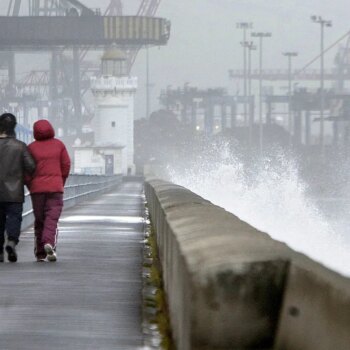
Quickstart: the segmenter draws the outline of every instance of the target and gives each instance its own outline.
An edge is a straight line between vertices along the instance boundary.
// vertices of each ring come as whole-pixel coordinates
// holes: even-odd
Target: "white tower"
[[[102,148],[117,147],[122,147],[122,162],[121,167],[124,175],[134,173],[134,98],[137,87],[137,78],[128,76],[126,57],[123,52],[114,47],[105,52],[102,58],[102,77],[92,77],[91,86],[92,92],[95,98],[96,113],[92,121],[92,125],[95,135],[95,141],[94,146]]]

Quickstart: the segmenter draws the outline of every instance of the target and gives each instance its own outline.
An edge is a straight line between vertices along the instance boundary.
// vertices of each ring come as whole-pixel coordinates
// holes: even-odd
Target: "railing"
[[[110,91],[117,90],[136,90],[138,86],[138,82],[137,78],[133,77],[132,78],[126,77],[119,78],[111,76],[106,76],[104,77],[99,77],[101,78],[93,77],[91,79],[91,89],[94,90],[101,90],[105,91],[110,90]]]
[[[68,208],[93,197],[98,194],[103,193],[116,186],[122,182],[122,175],[109,176],[95,175],[70,175],[65,186],[64,199],[64,208]],[[26,193],[23,211],[23,219],[22,228],[25,228],[29,226],[33,223],[33,211],[29,193]]]
[[[288,70],[284,69],[264,69],[262,72],[262,78],[265,80],[288,80],[289,77]],[[292,76],[296,77],[299,80],[320,80],[320,70],[314,69],[310,69],[302,71],[296,70],[292,71]],[[324,69],[324,79],[329,80],[333,80],[337,79],[339,74],[336,70],[332,69]],[[244,78],[244,71],[237,69],[229,70],[229,78]],[[251,79],[259,79],[260,75],[260,71],[257,69],[255,69],[250,72]],[[348,79],[350,78],[349,74],[345,74],[345,78]]]

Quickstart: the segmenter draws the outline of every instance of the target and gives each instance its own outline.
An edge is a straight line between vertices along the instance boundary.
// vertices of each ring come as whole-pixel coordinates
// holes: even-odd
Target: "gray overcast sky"
[[[228,79],[227,71],[231,68],[238,69],[242,67],[242,50],[239,43],[242,39],[242,32],[236,29],[236,22],[245,21],[253,23],[253,30],[272,32],[272,38],[265,41],[264,48],[264,67],[269,68],[286,68],[286,59],[280,54],[284,51],[299,51],[299,57],[294,60],[295,67],[301,67],[319,52],[319,26],[310,22],[310,15],[319,15],[333,21],[333,27],[326,29],[325,46],[332,43],[350,29],[348,0],[195,0],[162,0],[157,15],[170,19],[172,23],[172,34],[168,47],[156,48],[151,48],[151,71],[153,87],[153,104],[155,109],[160,89],[170,85],[176,87],[190,81],[191,85],[203,87],[213,87],[217,86],[232,87],[234,83]],[[141,52],[137,60],[133,72],[140,80],[140,87],[137,111],[143,105],[144,97],[145,53]],[[126,14],[134,14],[141,0],[124,0]],[[103,10],[108,4],[110,0],[81,0],[85,5],[92,7],[99,7]],[[336,50],[332,50],[327,55],[326,61],[328,68],[332,66]],[[7,7],[8,0],[0,0],[2,11]],[[316,62],[312,67],[316,69],[320,63]],[[255,66],[258,59],[253,59]]]
[[[254,30],[272,32],[272,38],[265,41],[264,48],[264,66],[268,68],[274,68],[286,66],[286,59],[280,54],[284,51],[298,51],[300,55],[295,61],[295,66],[302,66],[319,52],[319,27],[310,21],[310,16],[316,13],[334,21],[334,28],[327,29],[325,43],[331,43],[350,29],[348,12],[349,2],[345,0],[332,1],[324,0],[293,0],[184,0],[170,1],[164,0],[160,9],[159,14],[172,20],[172,36],[168,46],[159,52],[155,52],[154,57],[156,65],[163,68],[165,80],[176,81],[178,84],[186,80],[202,85],[227,83],[227,69],[232,68],[240,68],[242,64],[242,51],[239,44],[242,39],[242,32],[236,29],[236,22],[244,21],[253,22]],[[328,53],[328,65],[332,64],[335,51]],[[313,67],[318,67],[317,62]]]

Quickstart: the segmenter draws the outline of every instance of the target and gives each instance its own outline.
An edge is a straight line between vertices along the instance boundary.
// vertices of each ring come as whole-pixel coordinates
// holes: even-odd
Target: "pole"
[[[83,121],[82,118],[82,113],[81,94],[80,77],[81,79],[80,73],[80,69],[79,48],[77,47],[73,47],[73,100],[75,115],[75,124],[76,130],[80,135],[82,128]]]
[[[250,45],[248,48],[248,87],[249,105],[249,118],[248,116],[249,124],[249,147],[253,146],[252,145],[252,135],[253,121],[251,115],[251,107],[250,103],[251,95],[251,50],[252,52]]]
[[[270,37],[271,37],[271,33],[259,32],[257,33],[252,33],[252,37],[258,37],[259,39],[259,92],[259,142],[260,154],[262,157],[263,151],[263,117],[262,113],[263,107],[262,98],[263,100],[262,91],[262,77],[263,55],[263,38]]]
[[[322,20],[321,25],[321,43],[320,47],[321,51],[321,61],[320,65],[322,66],[320,68],[321,70],[320,99],[320,139],[321,155],[324,155],[324,24],[325,24]]]
[[[289,145],[291,148],[292,144],[293,126],[292,103],[292,79],[293,81],[292,72],[292,58],[298,56],[298,52],[286,52],[282,54],[288,58],[288,123],[289,141]]]
[[[251,53],[252,49],[250,48],[249,47],[248,56],[248,96],[252,95],[251,94]]]
[[[259,38],[259,51],[260,49],[259,56],[259,146],[260,154],[262,157],[263,149],[263,127],[262,106],[262,61],[263,57],[262,53],[263,47],[263,38],[261,35]]]
[[[325,106],[324,83],[324,52],[325,54],[324,47],[324,27],[331,27],[333,22],[326,20],[320,16],[311,16],[311,20],[315,23],[320,24],[321,34],[320,51],[320,71],[321,69],[320,76],[320,143],[319,141],[321,154],[323,157],[325,148],[324,135],[324,110]]]
[[[243,78],[244,86],[243,90],[244,99],[243,97],[244,119],[244,123],[246,127],[248,125],[247,108],[247,50],[246,43],[247,29],[251,28],[252,27],[252,23],[244,22],[239,22],[241,23],[236,23],[237,28],[242,29],[243,31],[243,42],[241,43],[243,47]]]
[[[52,51],[52,56],[50,68],[50,79],[49,92],[51,105],[50,106],[49,113],[49,117],[52,122],[53,122],[54,126],[58,126],[56,125],[58,118],[58,105],[57,107],[58,99],[58,55],[57,50],[53,50],[55,51]]]
[[[292,58],[291,55],[286,56],[288,57],[288,120],[289,138],[289,145],[291,148],[292,142],[292,125],[291,106],[291,94],[292,76],[291,78],[292,71],[291,62]]]
[[[253,50],[256,50],[256,47],[252,41],[248,45],[248,88],[249,112],[249,145],[251,148],[252,144],[252,137],[254,121],[253,107],[252,104],[252,89],[251,68],[251,55]]]
[[[11,94],[12,97],[15,93],[16,74],[15,53],[14,52],[9,52],[8,55],[8,72],[9,86]]]
[[[146,119],[150,118],[149,117],[150,111],[150,83],[149,61],[149,48],[147,45],[146,52]]]
[[[246,26],[244,26],[243,29],[243,50],[244,70],[244,121],[246,127],[247,125],[247,59],[246,40]]]

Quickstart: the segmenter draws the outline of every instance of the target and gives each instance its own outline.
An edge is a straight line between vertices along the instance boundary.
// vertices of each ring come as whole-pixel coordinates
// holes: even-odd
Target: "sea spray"
[[[324,215],[318,208],[316,202],[308,194],[308,185],[299,177],[298,164],[296,160],[280,151],[276,152],[260,161],[256,159],[246,162],[238,156],[232,156],[227,147],[221,145],[216,158],[209,152],[187,167],[168,166],[169,177],[172,182],[183,186],[231,212],[258,229],[267,233],[275,239],[284,242],[294,249],[305,254],[332,269],[346,275],[350,275],[350,247],[345,242],[342,236],[336,232],[328,222]]]

